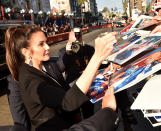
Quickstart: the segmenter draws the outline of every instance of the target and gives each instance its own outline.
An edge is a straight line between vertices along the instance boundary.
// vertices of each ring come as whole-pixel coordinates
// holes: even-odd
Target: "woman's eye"
[[[40,42],[40,46],[43,46],[44,44],[44,42]]]

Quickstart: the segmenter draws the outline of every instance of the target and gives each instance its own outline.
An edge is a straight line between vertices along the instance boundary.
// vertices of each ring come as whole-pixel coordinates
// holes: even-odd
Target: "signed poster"
[[[114,88],[115,93],[119,92],[132,86],[149,76],[161,69],[161,48],[159,48],[149,53],[137,60],[124,67],[117,69],[115,69],[115,73],[114,74],[111,70],[107,70],[107,72],[105,72],[106,69],[100,71],[96,77],[93,81],[89,90],[87,94],[91,100],[92,103],[94,103],[99,100],[104,96],[106,89],[108,89],[109,86],[113,86]]]
[[[113,60],[119,52],[123,50],[124,49],[130,48],[128,47],[130,46],[135,42],[140,39],[141,36],[139,36],[135,34],[135,35],[132,36],[126,40],[116,46],[112,52],[110,56],[107,57],[107,60],[112,61],[113,61]]]
[[[120,51],[116,56],[109,60],[120,65],[124,64],[129,61],[129,60],[133,58],[139,54],[145,51],[152,50],[150,49],[155,49],[157,45],[158,46],[161,42],[161,34],[160,36],[156,35],[152,35],[154,36],[148,36],[143,38],[136,42],[131,46],[125,50]]]

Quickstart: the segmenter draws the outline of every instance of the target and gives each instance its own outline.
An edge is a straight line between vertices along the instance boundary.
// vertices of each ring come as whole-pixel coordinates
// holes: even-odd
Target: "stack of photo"
[[[111,58],[109,59],[110,63],[108,67],[99,71],[98,74],[94,80],[88,92],[88,96],[90,97],[92,102],[94,103],[102,98],[104,94],[106,89],[108,89],[108,86],[114,86],[115,93],[128,88],[136,84],[142,80],[148,77],[161,69],[161,62],[160,58],[161,54],[161,49],[160,45],[161,41],[161,34],[158,34],[154,35],[141,38],[133,43],[129,48],[125,49],[125,48],[120,51],[113,59],[113,61],[110,60],[112,57],[108,57]],[[118,67],[120,68],[115,68]]]
[[[142,110],[142,111],[144,115],[144,117],[146,117],[152,125],[153,127],[160,126],[161,124],[161,110],[157,109],[153,109],[155,110]]]
[[[132,96],[134,100],[131,107],[132,110],[141,110],[143,113],[145,118],[147,118],[151,124],[155,127],[161,125],[161,104],[157,104],[161,102],[160,94],[159,79],[161,75],[157,74],[161,68],[161,32],[150,35],[146,33],[137,33],[142,31],[138,30],[125,37],[124,41],[120,43],[117,43],[115,48],[111,54],[111,55],[107,57],[108,66],[105,68],[98,71],[98,73],[93,81],[89,90],[87,94],[93,104],[102,99],[108,87],[113,86],[114,88],[114,92],[117,93],[126,89],[132,87],[143,80],[151,78],[147,82],[142,88],[138,88],[136,92]],[[148,26],[145,27],[149,32]],[[155,26],[152,29],[150,24],[151,31]],[[138,26],[138,24],[135,25]]]

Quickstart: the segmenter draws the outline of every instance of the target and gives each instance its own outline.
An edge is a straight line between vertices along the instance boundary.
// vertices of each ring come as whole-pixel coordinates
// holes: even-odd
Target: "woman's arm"
[[[102,37],[98,37],[95,41],[95,52],[91,59],[86,68],[80,77],[76,82],[76,84],[81,91],[85,94],[86,94],[92,82],[99,67],[102,62],[112,51],[114,47],[113,46],[114,42],[115,44],[117,40],[116,41],[115,35],[118,33],[113,33],[115,32],[107,34],[106,35]]]
[[[89,99],[83,94],[86,94],[89,88],[98,69],[103,60],[110,54],[113,49],[113,43],[117,42],[116,41],[115,37],[116,33],[110,33],[105,36],[97,38],[95,41],[95,52],[88,65],[83,73],[77,81],[73,88],[69,89],[67,92],[61,91],[63,89],[59,88],[46,88],[47,85],[45,83],[40,86],[39,87],[39,93],[41,101],[41,102],[50,107],[55,107],[60,105],[61,103],[62,108],[67,111],[71,111],[77,108],[86,101]],[[57,99],[55,99],[53,100],[51,96],[55,96],[53,97]],[[51,95],[54,94],[56,95]]]
[[[91,117],[79,123],[74,125],[67,130],[63,130],[66,131],[100,131],[98,130],[105,131],[114,131],[118,125],[119,121],[119,118],[116,112],[115,113],[116,107],[116,100],[114,94],[114,88],[112,87],[110,87],[106,92],[102,102],[102,109],[97,112]]]

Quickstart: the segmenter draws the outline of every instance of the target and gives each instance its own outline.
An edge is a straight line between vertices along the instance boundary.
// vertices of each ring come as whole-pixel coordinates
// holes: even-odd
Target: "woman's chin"
[[[50,58],[49,54],[48,56],[47,54],[44,59],[44,61],[48,61]]]

